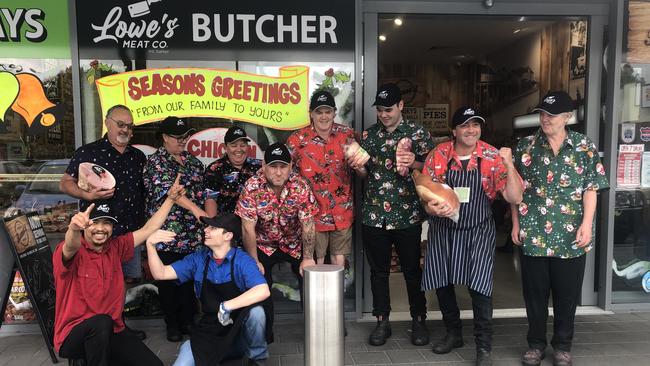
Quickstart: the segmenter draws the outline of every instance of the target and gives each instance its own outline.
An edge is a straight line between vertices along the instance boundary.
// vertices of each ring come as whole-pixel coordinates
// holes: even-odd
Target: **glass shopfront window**
[[[59,181],[75,148],[75,133],[74,122],[71,60],[70,55],[67,0],[57,0],[44,2],[7,0],[2,2],[0,18],[0,216],[6,223],[19,216],[35,211],[39,217],[51,249],[63,239],[70,219],[77,209],[77,200],[59,191]],[[28,299],[23,280],[29,280],[17,273],[13,281],[6,311],[3,315],[5,323],[10,323],[35,320],[34,308]],[[5,229],[12,239],[16,238],[16,225],[6,224]],[[10,247],[4,247],[2,254],[11,257]],[[0,276],[3,291],[7,288],[4,282],[4,271]],[[0,271],[12,270],[11,266],[4,268],[4,258]],[[19,254],[18,243],[14,243]]]
[[[613,131],[618,134],[618,154],[616,167],[613,262],[612,267],[612,303],[650,303],[650,214],[650,39],[648,38],[650,27],[646,20],[650,12],[650,3],[645,1],[628,1],[625,6],[627,10],[623,38],[626,44],[623,45],[620,85],[621,93],[621,112],[618,128]]]
[[[78,0],[76,4],[84,143],[95,141],[105,134],[104,118],[107,108],[116,104],[126,104],[132,111],[135,126],[131,142],[148,156],[162,145],[157,123],[168,116],[182,117],[196,131],[188,139],[186,149],[206,166],[224,155],[223,139],[226,129],[233,125],[242,126],[252,140],[249,156],[262,159],[265,148],[275,142],[284,142],[293,131],[310,123],[307,111],[309,96],[316,90],[327,89],[335,96],[338,108],[336,122],[350,126],[354,125],[354,3],[338,0],[331,4],[310,4],[293,0],[267,6],[255,1],[244,1],[227,5],[208,5],[196,0],[190,0],[180,3],[149,4],[138,12],[118,1],[110,1],[99,4]],[[301,104],[297,107],[281,101],[265,102],[250,99],[261,98],[266,92],[243,94],[233,88],[231,97],[219,96],[217,89],[226,78],[244,82],[265,83],[271,88],[286,83],[299,83]],[[276,300],[276,312],[293,313],[301,311],[298,281],[288,265],[274,268],[273,296]],[[354,311],[354,259],[351,255],[349,269],[346,273],[346,311]],[[159,315],[161,310],[154,305],[146,308],[130,308],[127,302],[128,315]],[[140,33],[123,30],[122,25],[135,29],[140,24],[160,26],[158,31]],[[182,84],[198,75],[200,79],[189,88]],[[159,81],[166,78],[173,78],[172,90]],[[144,279],[151,281],[144,258]]]

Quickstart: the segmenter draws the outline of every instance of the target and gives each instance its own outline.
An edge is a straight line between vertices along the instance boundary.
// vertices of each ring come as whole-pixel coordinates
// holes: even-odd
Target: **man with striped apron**
[[[433,352],[443,354],[463,345],[461,330],[460,311],[457,304],[454,289],[455,284],[467,284],[472,299],[474,318],[474,331],[476,339],[477,365],[491,365],[492,305],[491,300],[495,242],[495,226],[490,206],[499,191],[509,203],[521,202],[523,186],[513,164],[511,150],[507,147],[499,150],[480,140],[481,128],[486,121],[472,107],[463,107],[456,111],[452,119],[454,140],[439,145],[428,157],[423,172],[432,176],[433,180],[449,185],[455,190],[461,203],[458,222],[451,221],[452,209],[448,203],[429,202],[424,208],[430,216],[429,241],[426,255],[422,287],[423,291],[435,289],[447,332],[444,338],[433,345]]]

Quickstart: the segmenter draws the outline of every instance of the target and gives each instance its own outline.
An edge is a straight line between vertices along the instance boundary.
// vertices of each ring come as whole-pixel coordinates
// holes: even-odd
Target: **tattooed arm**
[[[313,217],[302,221],[302,237],[303,241],[302,254],[302,260],[300,266],[300,273],[302,276],[304,267],[315,265],[315,262],[313,258],[315,245],[316,236],[314,219]]]

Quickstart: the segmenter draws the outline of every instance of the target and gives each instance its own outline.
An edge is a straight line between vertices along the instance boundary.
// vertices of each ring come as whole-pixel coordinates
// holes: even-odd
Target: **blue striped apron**
[[[448,165],[446,176],[446,184],[452,187],[470,187],[470,199],[468,203],[461,203],[459,221],[455,224],[451,219],[434,216],[429,217],[428,245],[426,254],[422,285],[424,291],[447,286],[451,284],[465,284],[471,289],[487,296],[491,296],[493,285],[493,277],[495,238],[495,224],[492,218],[490,202],[482,187],[480,169],[481,159],[477,158],[477,168],[470,171],[450,169],[451,159]]]

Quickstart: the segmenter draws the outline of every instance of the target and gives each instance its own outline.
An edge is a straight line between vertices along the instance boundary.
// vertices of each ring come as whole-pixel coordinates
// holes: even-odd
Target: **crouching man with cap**
[[[279,143],[274,143],[265,150],[263,168],[247,181],[240,196],[235,213],[242,218],[243,244],[247,252],[255,259],[260,270],[264,275],[269,286],[273,284],[271,270],[276,263],[288,262],[296,275],[302,290],[302,270],[305,266],[314,265],[315,226],[314,219],[318,212],[314,196],[307,182],[292,170],[292,161],[290,153],[286,145]],[[273,303],[270,297],[264,304],[267,320],[267,340],[272,343]]]
[[[77,213],[71,220],[63,242],[58,245],[53,254],[53,266],[56,294],[56,309],[54,331],[54,344],[61,357],[72,359],[85,359],[87,365],[109,365],[112,361],[124,365],[163,365],[157,356],[138,338],[129,332],[125,332],[125,326],[122,317],[125,289],[122,279],[122,264],[133,256],[134,248],[142,243],[153,233],[161,227],[175,201],[183,196],[183,189],[178,183],[178,179],[167,193],[167,197],[159,209],[141,229],[111,238],[113,227],[118,223],[109,205],[105,203],[90,205],[85,211]]]
[[[234,214],[228,213],[212,218],[202,217],[201,221],[207,225],[204,231],[204,244],[208,249],[201,250],[169,265],[163,265],[154,246],[159,242],[167,242],[173,240],[175,232],[159,230],[147,240],[147,250],[149,267],[154,278],[160,280],[177,280],[181,282],[194,281],[195,292],[202,305],[203,314],[198,324],[193,327],[190,339],[182,345],[175,366],[200,366],[217,365],[223,359],[247,356],[249,365],[265,365],[268,354],[265,336],[265,316],[263,308],[257,304],[270,297],[270,290],[254,259],[240,248],[233,248],[231,244],[241,239],[241,219]]]
[[[492,216],[491,203],[499,193],[509,202],[515,204],[521,202],[523,189],[520,178],[515,169],[510,148],[496,148],[480,140],[485,121],[473,107],[460,107],[453,115],[452,124],[453,140],[438,145],[426,160],[423,172],[430,175],[434,181],[446,184],[456,190],[460,203],[458,222],[451,221],[452,209],[449,203],[432,201],[424,206],[429,216],[428,244],[421,290],[435,290],[447,332],[444,338],[433,345],[433,353],[443,354],[463,345],[460,311],[457,304],[454,285],[462,284],[467,286],[471,297],[474,317],[474,331],[477,355],[476,366],[486,366],[491,364],[492,324],[492,298],[495,239],[495,223]]]

